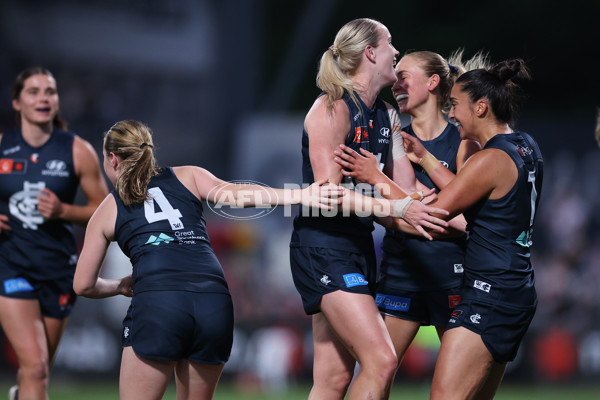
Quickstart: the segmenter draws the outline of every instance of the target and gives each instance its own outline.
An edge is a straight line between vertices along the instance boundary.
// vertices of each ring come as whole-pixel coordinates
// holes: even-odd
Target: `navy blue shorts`
[[[419,291],[419,292],[385,288],[386,287],[378,286],[376,296],[376,303],[381,313],[387,315],[407,320],[419,322],[423,325],[444,326],[446,325],[453,309],[459,304],[461,299],[460,292],[460,287],[445,290],[427,291]]]
[[[135,353],[140,356],[149,359],[175,361],[186,359],[202,364],[220,365],[228,361],[231,352],[233,337],[233,307],[230,295],[221,293],[202,293],[186,291],[147,291],[135,294],[123,323],[122,346],[132,346]]]
[[[66,276],[49,280],[37,280],[29,277],[25,277],[21,274],[9,274],[9,270],[5,270],[0,281],[0,295],[11,298],[22,299],[37,299],[40,305],[42,316],[60,319],[67,318],[70,314],[76,301],[77,297],[73,289],[73,276]]]
[[[514,360],[521,342],[535,314],[536,306],[524,307],[523,308],[499,303],[494,304],[471,298],[463,297],[462,301],[453,311],[446,327],[447,330],[461,326],[480,335],[484,343],[496,362],[503,363]]]
[[[320,312],[320,302],[323,295],[339,290],[355,293],[366,294],[373,296],[376,282],[376,259],[374,250],[370,250],[365,253],[345,251],[314,247],[290,247],[290,256],[291,270],[295,286],[301,296],[305,312],[309,315]]]

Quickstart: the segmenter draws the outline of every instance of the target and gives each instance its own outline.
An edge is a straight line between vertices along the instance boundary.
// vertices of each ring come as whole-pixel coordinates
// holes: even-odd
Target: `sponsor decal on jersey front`
[[[454,264],[454,272],[457,273],[463,273],[464,271],[464,269],[463,264]]]
[[[332,282],[331,281],[328,276],[329,275],[323,275],[323,276],[320,280],[320,282],[326,285],[327,285]]]
[[[41,174],[45,176],[62,177],[69,177],[69,172],[67,167],[67,163],[65,161],[57,160],[49,160],[45,165],[46,169],[42,170]]]
[[[0,174],[23,174],[26,172],[26,168],[27,164],[25,159],[16,159],[4,158],[0,160]]]
[[[377,293],[375,301],[378,308],[382,308],[387,310],[402,311],[409,311],[410,307],[411,299],[409,298],[383,294]]]
[[[368,281],[365,279],[364,275],[357,273],[350,273],[352,274],[347,274],[343,275],[343,278],[347,287],[349,288],[351,287],[364,285],[368,285]]]

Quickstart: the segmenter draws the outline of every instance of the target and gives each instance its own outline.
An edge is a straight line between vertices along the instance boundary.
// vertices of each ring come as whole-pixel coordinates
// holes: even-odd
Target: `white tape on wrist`
[[[392,135],[392,156],[393,160],[395,160],[406,155],[405,149],[403,143],[403,138],[401,135],[399,129],[398,131],[394,131]]]
[[[399,200],[394,200],[393,203],[393,215],[391,216],[398,218],[404,218],[406,212],[410,206],[415,200],[409,196]]]

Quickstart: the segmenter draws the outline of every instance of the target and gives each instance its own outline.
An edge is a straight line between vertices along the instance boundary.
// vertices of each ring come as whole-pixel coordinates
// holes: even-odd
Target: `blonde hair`
[[[427,77],[431,77],[435,74],[439,76],[439,85],[436,87],[438,104],[444,113],[448,113],[450,109],[449,101],[451,90],[455,80],[459,76],[460,71],[456,66],[452,65],[437,53],[429,51],[413,51],[405,54],[403,57],[413,57],[418,61],[419,66]]]
[[[150,179],[158,173],[153,148],[152,132],[149,127],[139,121],[126,120],[115,123],[104,135],[104,149],[107,154],[113,153],[121,158],[120,171],[116,185],[119,196],[125,205],[129,205],[143,201],[148,198],[147,191]]]
[[[348,22],[338,31],[333,44],[328,50],[324,52],[320,60],[319,69],[316,79],[317,86],[327,94],[328,98],[327,107],[331,109],[335,101],[339,100],[346,92],[361,110],[359,103],[354,93],[355,86],[350,76],[357,71],[361,63],[363,51],[367,45],[377,47],[381,34],[379,28],[384,25],[375,19],[361,18]]]
[[[469,59],[465,61],[462,60],[464,49],[460,48],[452,53],[448,58],[448,63],[458,68],[459,72],[459,76],[466,72],[471,71],[477,69],[487,69],[491,68],[492,64],[489,58],[489,54],[481,50],[477,52],[474,56]]]
[[[416,51],[407,53],[402,57],[413,57],[419,61],[419,65],[427,77],[437,74],[441,78],[437,87],[438,97],[438,103],[444,114],[448,113],[451,107],[450,100],[450,96],[451,90],[457,78],[467,71],[482,68],[488,68],[491,64],[487,54],[480,51],[470,59],[463,61],[463,49],[459,48],[450,55],[447,60],[437,53],[429,51]]]

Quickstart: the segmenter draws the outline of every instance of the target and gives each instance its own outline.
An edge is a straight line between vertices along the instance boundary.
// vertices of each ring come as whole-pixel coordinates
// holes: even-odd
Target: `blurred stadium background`
[[[300,139],[303,117],[318,92],[314,82],[318,60],[344,22],[359,17],[371,17],[386,23],[401,54],[409,50],[433,50],[445,56],[462,46],[467,57],[479,50],[488,50],[493,61],[516,56],[526,59],[535,79],[525,87],[529,94],[516,126],[535,135],[547,161],[543,195],[535,236],[534,260],[539,298],[539,309],[515,362],[510,364],[498,398],[555,398],[550,395],[600,399],[600,217],[599,150],[594,138],[598,98],[598,2],[574,0],[567,3],[507,0],[501,3],[412,1],[268,0],[3,0],[0,4],[0,132],[14,125],[10,96],[15,74],[30,65],[44,65],[54,72],[58,82],[63,115],[70,123],[70,129],[86,139],[101,153],[101,134],[120,119],[139,119],[153,127],[161,165],[197,164],[228,180],[250,179],[274,186],[300,182]],[[279,209],[263,218],[245,221],[228,220],[206,211],[212,244],[225,269],[234,300],[237,321],[233,354],[224,374],[222,398],[263,398],[282,398],[295,387],[297,398],[306,398],[311,377],[311,351],[310,319],[304,315],[289,272],[288,247],[292,224],[289,210]],[[120,357],[119,334],[128,299],[87,300],[80,297],[58,353],[51,381],[56,398],[66,398],[82,382],[116,389]],[[439,342],[431,329],[423,329],[401,367],[392,397],[426,398]],[[9,345],[0,331],[0,390],[14,383],[15,359]],[[112,248],[102,274],[106,276],[123,276],[132,267],[118,249]],[[102,395],[98,398],[116,398],[115,391]],[[393,103],[388,89],[381,96]],[[374,234],[379,241],[383,233],[379,228]]]

